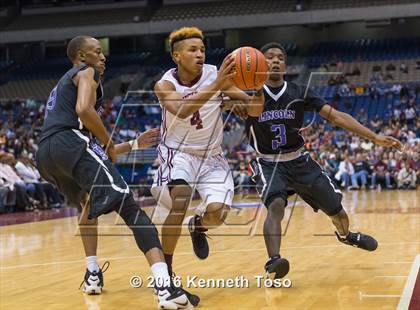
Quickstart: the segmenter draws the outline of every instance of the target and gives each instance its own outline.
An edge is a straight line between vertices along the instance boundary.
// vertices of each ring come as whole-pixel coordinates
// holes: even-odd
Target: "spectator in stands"
[[[400,71],[407,74],[408,72],[408,67],[403,61],[400,65]]]
[[[420,61],[416,61],[416,70],[420,70]]]
[[[416,111],[414,103],[413,103],[404,110],[405,118],[407,122],[407,126],[408,124],[409,126],[414,125],[414,124],[416,117]]]
[[[387,81],[393,81],[394,79],[393,75],[391,73],[387,72],[385,75],[384,79],[385,83]]]
[[[403,86],[399,83],[395,83],[395,85],[394,83],[390,90],[393,94],[397,95],[400,94],[402,87]]]
[[[386,71],[395,71],[396,69],[395,65],[391,63],[389,63],[386,67]]]
[[[408,98],[409,96],[409,90],[407,86],[406,85],[402,85],[400,93],[400,96],[402,102],[404,97]],[[408,100],[407,98],[406,100]]]
[[[3,181],[4,185],[10,189],[11,191],[15,192],[16,198],[15,205],[18,211],[33,210],[39,206],[39,202],[37,203],[29,196],[28,192],[30,189],[16,173],[12,167],[11,163],[13,154],[4,153],[0,153],[0,177]]]
[[[409,166],[411,165],[405,165],[407,164],[403,163],[402,162],[401,169],[398,173],[398,178],[397,176],[398,184],[398,189],[416,189],[416,183],[417,177],[416,172]]]
[[[351,177],[352,185],[349,189],[359,189],[358,179],[359,180],[360,179],[361,184],[360,189],[366,189],[367,179],[368,176],[370,172],[370,168],[368,163],[367,163],[363,154],[361,153],[357,153],[355,163],[353,164],[354,168],[354,173]]]
[[[391,174],[392,175],[396,171],[397,161],[396,156],[395,158],[394,152],[390,151],[388,154],[388,160],[384,160],[385,163],[387,164],[388,170]],[[397,156],[399,156],[399,153],[397,153]]]
[[[61,200],[58,192],[52,184],[42,181],[39,172],[31,160],[25,157],[21,156],[15,163],[15,168],[18,174],[23,180],[27,184],[33,185],[34,191],[32,197],[36,200],[41,202],[42,208],[49,208],[47,207],[59,208],[61,205]]]
[[[382,125],[382,121],[380,120],[378,116],[376,116],[371,120],[370,125],[371,127],[374,132],[377,133],[380,131]],[[368,141],[371,143],[372,143],[369,139]]]
[[[352,72],[352,75],[355,76],[360,76],[361,73],[359,68],[357,67],[359,66],[355,66]]]
[[[394,111],[393,115],[394,119],[399,120],[402,113],[401,109],[398,107],[397,106],[394,110]]]
[[[382,82],[383,78],[381,73],[376,71],[374,71],[372,76],[370,80],[371,84],[378,84]]]
[[[369,84],[369,91],[370,97],[374,100],[378,100],[379,96],[379,94],[378,90],[376,86],[376,82]]]
[[[0,214],[4,213],[8,210],[6,210],[7,204],[7,198],[9,194],[10,190],[5,186],[5,180],[2,180],[4,179],[0,177]]]
[[[382,70],[380,65],[376,64],[372,67],[372,71],[375,72],[380,72]]]
[[[353,151],[359,149],[360,145],[360,140],[359,136],[353,136],[351,140],[350,147],[351,150]],[[361,123],[363,123],[362,121]]]
[[[364,150],[367,151],[371,151],[373,149],[374,145],[372,141],[366,139],[361,143],[360,147]]]
[[[329,159],[325,160],[325,164],[324,167],[326,171],[329,175],[331,179],[334,179],[335,174],[338,172],[338,162],[334,153],[330,153],[328,158]]]
[[[376,188],[378,183],[381,187],[381,189],[384,188],[390,189],[392,188],[391,183],[391,178],[389,170],[388,172],[388,167],[386,163],[381,159],[379,159],[379,160],[374,166],[374,171],[372,175],[371,186],[372,190]]]
[[[341,161],[338,167],[338,171],[335,176],[335,178],[339,183],[341,187],[346,188],[349,186],[351,177],[354,173],[354,168],[353,166],[351,157],[348,155],[346,155],[343,161]]]
[[[344,83],[339,86],[339,95],[344,97],[345,96],[349,96],[350,92],[350,91],[349,87],[347,83]]]
[[[248,191],[248,187],[251,183],[251,179],[248,173],[247,166],[243,160],[239,164],[239,170],[234,171],[234,175],[233,173],[235,187],[237,187],[239,193],[243,193],[241,192],[247,193]]]

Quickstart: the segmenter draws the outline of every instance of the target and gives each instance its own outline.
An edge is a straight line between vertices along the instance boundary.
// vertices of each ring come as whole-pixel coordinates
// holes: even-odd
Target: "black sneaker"
[[[200,217],[197,215],[193,216],[191,216],[191,217],[188,221],[188,229],[190,233],[193,245],[193,249],[196,256],[200,259],[205,259],[208,257],[209,253],[209,246],[207,240],[207,236],[205,233],[206,229],[196,229],[195,224],[195,223]]]
[[[190,301],[188,297],[188,293],[184,289],[173,286],[168,287],[156,287],[158,300],[158,309],[191,309],[195,307]]]
[[[290,267],[288,260],[279,256],[278,256],[271,258],[265,265],[266,277],[268,277],[273,280],[274,279],[280,279],[287,275],[289,271]]]
[[[363,249],[368,251],[372,251],[376,250],[378,246],[378,242],[372,237],[368,235],[357,232],[358,233],[351,232],[350,231],[346,238],[341,236],[336,232],[335,233],[336,235],[338,240],[343,243],[349,245]]]
[[[104,285],[103,274],[108,268],[110,264],[108,261],[105,261],[103,265],[99,270],[100,271],[96,271],[90,272],[87,268],[85,274],[84,279],[79,287],[79,290],[81,287],[83,292],[89,295],[98,295],[102,293],[102,290]]]

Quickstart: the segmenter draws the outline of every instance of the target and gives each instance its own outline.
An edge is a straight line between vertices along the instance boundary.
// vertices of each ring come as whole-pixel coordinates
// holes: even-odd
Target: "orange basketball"
[[[258,50],[252,47],[241,47],[232,52],[235,54],[235,66],[237,74],[234,78],[234,82],[236,86],[242,90],[252,90],[259,89],[262,87],[268,76],[268,65],[266,61],[265,56]]]

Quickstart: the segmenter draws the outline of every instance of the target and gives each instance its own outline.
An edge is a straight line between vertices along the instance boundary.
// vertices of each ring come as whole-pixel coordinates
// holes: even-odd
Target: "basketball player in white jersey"
[[[251,98],[233,85],[232,79],[235,75],[234,68],[234,58],[231,54],[224,60],[219,70],[214,66],[205,64],[205,50],[202,31],[194,27],[185,27],[171,33],[169,39],[172,57],[177,67],[167,71],[155,86],[155,92],[163,109],[162,114],[161,143],[158,148],[159,157],[161,164],[156,173],[152,193],[158,203],[171,210],[162,227],[162,244],[170,275],[172,271],[172,257],[181,232],[182,224],[193,193],[197,190],[203,202],[196,210],[196,215],[187,220],[195,255],[202,260],[208,257],[209,249],[205,232],[210,228],[217,227],[222,224],[232,203],[234,192],[234,186],[229,166],[223,154],[221,146],[223,138],[223,121],[221,116],[222,92],[232,99],[245,101],[248,115],[260,116],[264,101],[261,91]]]

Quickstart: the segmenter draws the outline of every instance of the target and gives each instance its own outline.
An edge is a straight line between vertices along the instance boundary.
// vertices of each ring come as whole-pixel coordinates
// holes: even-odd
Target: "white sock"
[[[98,272],[100,268],[97,262],[97,256],[87,256],[86,258],[87,268],[90,272],[94,272],[94,271]]]
[[[159,262],[157,263],[156,263],[151,266],[151,270],[153,274],[155,281],[157,287],[166,287],[170,286],[170,277],[168,271],[167,264],[163,262]]]

